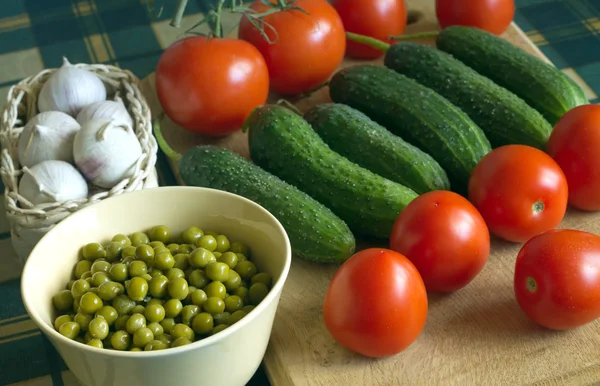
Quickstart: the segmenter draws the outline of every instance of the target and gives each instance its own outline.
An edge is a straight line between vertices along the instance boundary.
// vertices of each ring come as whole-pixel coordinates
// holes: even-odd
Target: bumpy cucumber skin
[[[439,164],[428,154],[403,140],[372,120],[363,113],[344,104],[325,103],[316,106],[305,113],[304,117],[317,133],[330,148],[355,163],[373,172],[407,187],[420,194],[435,190],[450,190],[450,183],[446,173]]]
[[[522,144],[545,150],[547,142],[552,131],[552,125],[536,110],[528,105],[524,100],[475,71],[450,55],[433,47],[414,43],[399,43],[390,47],[383,62],[387,67],[413,79],[421,84],[434,90],[460,108],[483,130],[493,147],[497,147],[510,144]]]
[[[261,205],[276,217],[287,232],[294,256],[310,261],[322,263],[337,263],[345,261],[355,252],[356,244],[354,236],[347,225],[329,209],[301,191],[255,165],[241,156],[226,149],[213,146],[201,146],[192,149],[183,155],[179,162],[179,172],[186,185],[217,189],[240,195]]]
[[[380,176],[353,163],[330,148],[301,116],[284,107],[277,105],[256,108],[246,122],[245,126],[249,128],[249,143],[251,158],[258,165],[298,188],[328,207],[345,222],[355,234],[377,238],[388,238],[398,215],[418,194],[410,189]]]
[[[395,134],[429,154],[444,168],[455,191],[464,194],[472,171],[477,164],[491,149],[489,141],[481,129],[461,110],[439,94],[409,78],[383,66],[371,65],[358,65],[338,71],[331,79],[329,85],[331,98],[334,102],[346,104],[362,112]]]
[[[583,91],[577,84],[556,68],[497,36],[473,27],[453,26],[442,30],[438,36],[436,44],[439,49],[452,55],[466,65],[517,95],[538,111],[553,125],[568,111],[577,106],[589,103]]]

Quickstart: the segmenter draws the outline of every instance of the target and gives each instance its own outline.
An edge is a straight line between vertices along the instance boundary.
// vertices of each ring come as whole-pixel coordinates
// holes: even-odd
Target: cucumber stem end
[[[173,148],[169,146],[163,135],[161,130],[160,123],[161,116],[158,116],[153,123],[153,130],[157,143],[159,147],[168,158],[177,163],[182,156],[182,155],[176,152]]]
[[[388,39],[397,41],[408,40],[418,39],[429,38],[435,38],[439,35],[439,31],[429,31],[431,32],[426,32],[410,34],[395,36],[388,36]]]
[[[389,44],[377,39],[371,37],[350,32],[346,32],[347,39],[354,42],[359,43],[365,44],[373,48],[386,52],[390,48]]]

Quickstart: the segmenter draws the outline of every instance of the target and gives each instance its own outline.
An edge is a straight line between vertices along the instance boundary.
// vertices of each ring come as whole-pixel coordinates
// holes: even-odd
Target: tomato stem
[[[535,279],[531,277],[527,277],[526,280],[526,286],[528,291],[532,293],[536,292],[537,290],[537,283]]]
[[[388,36],[388,39],[393,40],[399,41],[406,40],[420,39],[427,38],[434,38],[438,36],[439,35],[439,31],[429,31],[431,32],[426,32],[410,34],[395,36]]]
[[[542,200],[536,202],[532,205],[532,209],[534,213],[534,214],[538,214],[544,211],[545,207],[545,206]]]
[[[176,152],[173,148],[169,146],[162,133],[160,125],[160,121],[163,115],[159,115],[161,116],[156,117],[153,123],[153,131],[159,147],[168,158],[177,163],[182,156],[182,155]]]
[[[389,44],[377,39],[371,37],[350,32],[346,32],[347,38],[352,41],[365,44],[373,48],[386,52],[390,48]]]
[[[294,104],[287,100],[282,98],[283,99],[279,99],[276,103],[278,105],[283,105],[292,111],[301,116],[303,116],[303,114],[301,110],[296,106]]]
[[[181,21],[184,14],[187,3],[187,0],[179,0],[179,2],[175,15],[170,24],[171,26],[176,27],[180,27]]]

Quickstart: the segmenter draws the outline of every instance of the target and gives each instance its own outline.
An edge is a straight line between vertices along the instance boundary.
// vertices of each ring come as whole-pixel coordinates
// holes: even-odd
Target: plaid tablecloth
[[[176,34],[168,24],[175,8],[176,0],[155,0],[165,6],[162,16],[156,19],[149,14],[143,0],[3,0],[0,4],[0,101],[4,101],[8,88],[23,78],[36,73],[45,68],[60,66],[62,56],[67,56],[71,62],[108,63],[132,70],[138,77],[143,78],[154,70],[160,53]],[[597,102],[600,89],[600,0],[517,0],[516,22],[554,64],[583,86],[590,101]],[[4,211],[0,209],[0,385],[55,386],[77,384],[57,353],[28,318],[21,300],[19,286],[20,267],[16,264],[10,241],[7,222]],[[190,0],[184,22],[198,20],[198,14],[204,10],[203,0]],[[175,183],[164,159],[160,157],[158,168],[160,185],[170,185]],[[255,386],[268,384],[263,371],[259,370],[252,382]]]

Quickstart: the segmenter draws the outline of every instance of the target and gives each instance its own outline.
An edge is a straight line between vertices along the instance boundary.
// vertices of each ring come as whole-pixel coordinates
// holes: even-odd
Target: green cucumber
[[[395,134],[429,154],[442,166],[448,175],[455,191],[465,194],[470,174],[477,164],[491,149],[489,141],[481,129],[461,110],[439,94],[409,78],[383,66],[371,65],[358,65],[339,70],[329,82],[330,96],[334,102],[348,105],[359,110]]]
[[[316,106],[305,113],[304,117],[317,133],[330,148],[355,163],[373,172],[407,187],[420,194],[435,190],[450,190],[450,183],[445,171],[430,155],[403,140],[372,120],[361,112],[343,104],[325,103]]]
[[[262,169],[236,153],[223,148],[209,145],[192,148],[181,157],[168,146],[161,133],[158,118],[154,124],[155,135],[161,148],[166,155],[178,163],[180,177],[186,185],[216,189],[236,194],[251,200],[265,208],[279,220],[289,237],[293,255],[298,258],[321,263],[337,263],[345,261],[355,252],[356,244],[354,236],[347,225],[329,209],[301,191]]]
[[[299,114],[279,105],[267,105],[256,108],[245,122],[244,129],[249,131],[249,144],[251,158],[256,164],[298,188],[328,207],[346,223],[357,234],[378,238],[388,238],[398,215],[418,194],[409,188],[386,179],[354,163],[331,149]]]
[[[530,54],[500,37],[476,28],[460,26],[452,26],[442,30],[437,37],[436,45],[439,49],[452,55],[466,65],[522,98],[526,102],[538,111],[553,125],[568,111],[575,107],[588,103],[582,88],[555,67]]]
[[[522,144],[545,150],[547,142],[552,131],[552,126],[541,114],[516,95],[483,76],[450,55],[431,46],[413,43],[399,43],[391,46],[384,59],[385,66],[413,79],[437,92],[464,111],[483,130],[493,147],[497,147],[510,144]]]

